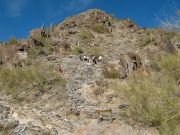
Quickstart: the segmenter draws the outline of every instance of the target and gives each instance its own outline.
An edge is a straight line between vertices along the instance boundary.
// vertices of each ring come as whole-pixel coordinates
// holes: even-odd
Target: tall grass
[[[65,81],[61,78],[57,76],[56,72],[54,72],[54,70],[50,68],[44,68],[40,66],[37,67],[23,68],[21,68],[19,67],[12,70],[3,68],[0,69],[0,91],[4,92],[4,93],[12,95],[12,97],[16,98],[16,96],[22,92],[26,92],[35,91],[39,92],[44,90],[45,86],[50,85],[64,85],[65,83]]]
[[[129,107],[125,109],[120,111],[120,116],[124,116],[127,118],[132,118],[136,121],[140,122],[152,127],[156,127],[162,135],[179,135],[180,131],[180,94],[179,87],[177,83],[177,74],[179,73],[178,68],[179,65],[178,60],[179,62],[178,56],[168,56],[163,58],[160,64],[163,72],[158,72],[152,73],[148,77],[139,72],[132,75],[127,81],[127,85],[123,85],[119,82],[114,83],[113,88],[121,94],[127,100]]]

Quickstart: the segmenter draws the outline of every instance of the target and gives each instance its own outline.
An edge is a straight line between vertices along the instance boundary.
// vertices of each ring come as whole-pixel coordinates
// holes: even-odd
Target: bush
[[[93,31],[98,33],[101,34],[105,33],[109,33],[109,31],[107,27],[101,24],[94,24],[93,26],[92,24],[92,29]]]
[[[92,55],[97,57],[102,56],[102,52],[101,48],[96,47],[92,47],[92,48],[87,49],[87,54]]]
[[[13,95],[12,96],[14,99],[18,98],[18,95],[22,93],[23,92],[28,93],[32,91],[34,91],[39,92],[44,90],[44,87],[53,85],[57,84],[58,85],[64,85],[65,83],[65,82],[62,78],[58,77],[52,68],[47,68],[49,69],[39,66],[37,67],[33,66],[35,67],[25,68],[21,68],[19,67],[12,70],[3,68],[0,69],[0,91],[4,92],[7,94]]]
[[[53,53],[54,51],[54,49],[52,45],[50,40],[48,39],[50,38],[38,37],[38,36],[34,39],[35,41],[35,45],[28,50],[28,53],[29,57],[34,59],[38,57],[40,55],[48,55]]]
[[[77,46],[73,48],[72,49],[72,53],[76,55],[78,55],[84,52],[82,48]]]
[[[170,74],[171,76],[175,78],[175,79],[177,82],[179,78],[180,80],[180,56],[176,55],[169,55],[167,56],[162,58],[161,62],[160,60],[160,65],[161,67],[165,72],[166,73]]]
[[[79,36],[81,40],[90,41],[95,38],[93,34],[90,30],[82,30],[79,34]]]
[[[103,73],[104,77],[110,79],[114,79],[119,78],[119,72],[116,70],[110,70],[112,71],[105,70]]]
[[[18,42],[16,38],[15,37],[11,37],[8,41],[7,44],[10,45],[16,45]]]
[[[136,121],[138,121],[150,126],[159,129],[160,133],[164,135],[177,135],[180,131],[180,99],[178,95],[179,91],[177,87],[176,82],[173,77],[160,73],[154,73],[150,76],[146,76],[142,75],[139,73],[140,74],[136,74],[130,78],[127,85],[121,85],[121,83],[117,82],[114,84],[113,89],[114,89],[124,96],[124,97],[127,101],[129,105],[129,107],[120,113],[121,116],[125,116],[128,118],[132,118]]]

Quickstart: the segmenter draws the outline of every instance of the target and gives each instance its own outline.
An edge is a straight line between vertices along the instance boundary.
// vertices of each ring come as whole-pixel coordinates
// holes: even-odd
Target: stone
[[[28,59],[28,54],[25,50],[24,52],[17,52],[17,56],[19,60],[24,61]]]

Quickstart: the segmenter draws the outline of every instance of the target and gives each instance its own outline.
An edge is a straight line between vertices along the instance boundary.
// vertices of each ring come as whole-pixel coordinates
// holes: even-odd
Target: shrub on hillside
[[[128,118],[132,118],[136,121],[138,121],[150,126],[155,127],[159,130],[162,135],[170,135],[170,134],[174,135],[178,135],[179,132],[180,134],[180,105],[179,90],[177,84],[176,78],[179,73],[179,63],[178,59],[179,60],[177,56],[169,56],[162,59],[161,64],[162,72],[151,73],[151,75],[146,76],[140,73],[141,72],[136,73],[130,77],[129,78],[127,84],[128,85],[123,85],[119,82],[114,83],[113,88],[114,89],[120,93],[127,101],[129,105],[130,106],[120,113],[121,116],[125,116]]]
[[[128,86],[122,86],[118,84],[115,85],[115,89],[117,90],[122,94],[123,92],[123,94],[130,106],[129,108],[121,112],[121,115],[125,116],[128,118],[132,118],[137,121],[141,122],[147,125],[158,128],[163,135],[170,134],[176,135],[180,130],[180,108],[180,100],[177,94],[178,94],[178,89],[177,89],[175,81],[171,77],[164,75],[160,75],[154,74],[154,75],[147,77],[139,75],[135,75],[128,83]]]
[[[7,42],[8,45],[16,45],[18,42],[16,38],[15,37],[11,37]]]
[[[88,30],[82,30],[79,34],[80,39],[84,41],[90,41],[95,38],[92,32]]]
[[[0,91],[4,92],[7,94],[13,95],[12,96],[14,99],[18,98],[18,95],[22,93],[22,92],[27,93],[34,91],[39,92],[44,90],[47,85],[49,86],[58,85],[64,85],[65,83],[65,81],[57,75],[55,71],[51,68],[47,68],[40,66],[33,66],[35,67],[25,68],[20,68],[22,67],[15,68],[11,70],[6,68],[1,68],[0,71]]]
[[[92,29],[93,31],[98,33],[101,34],[105,33],[109,33],[109,29],[105,26],[101,24],[94,24],[93,26],[92,24]]]
[[[178,55],[169,55],[167,56],[161,59],[163,60],[160,61],[160,65],[161,67],[165,72],[166,73],[170,74],[171,76],[175,78],[175,79],[177,82],[180,78],[180,56]]]

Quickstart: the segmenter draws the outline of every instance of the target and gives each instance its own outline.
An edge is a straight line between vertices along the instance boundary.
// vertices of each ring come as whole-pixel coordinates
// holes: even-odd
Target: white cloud
[[[23,13],[24,6],[26,5],[27,1],[28,0],[5,0],[4,2],[6,9],[5,11],[8,16],[14,18],[21,16]]]

